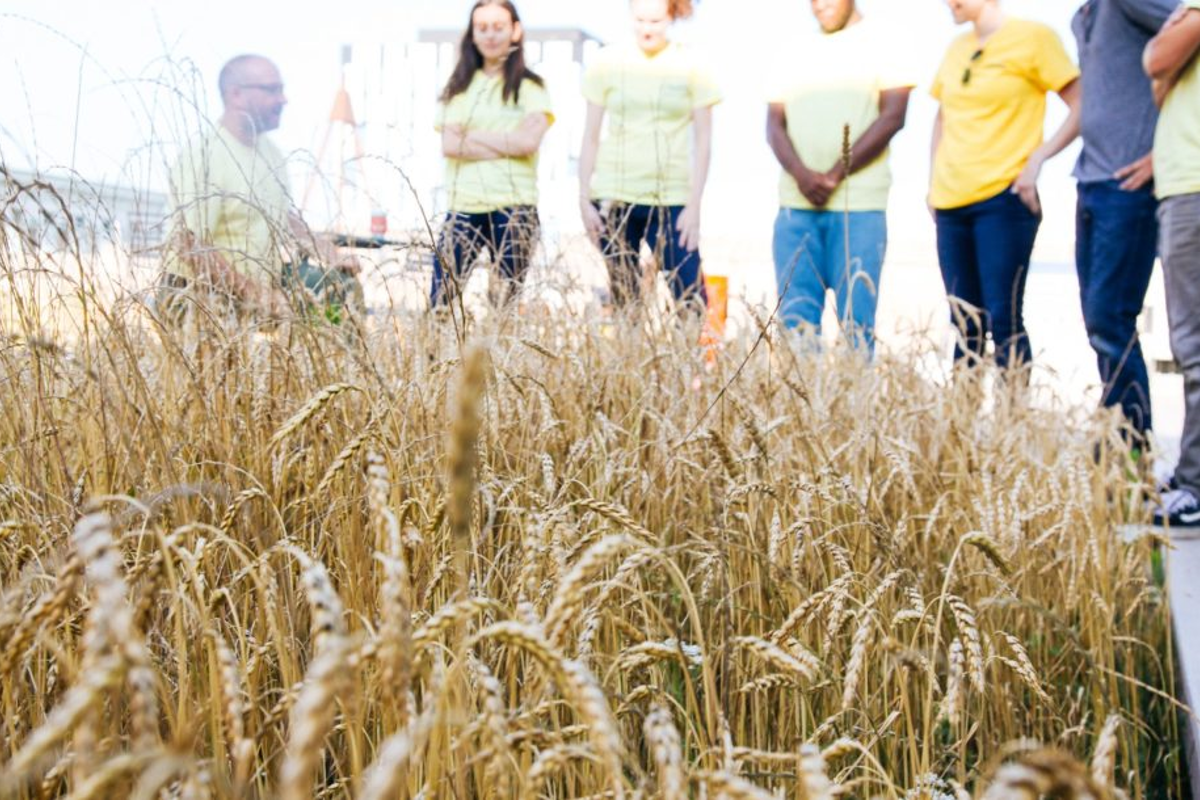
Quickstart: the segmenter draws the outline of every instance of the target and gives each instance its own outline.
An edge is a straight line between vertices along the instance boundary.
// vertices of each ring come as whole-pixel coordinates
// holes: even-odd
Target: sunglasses
[[[963,72],[962,79],[962,85],[965,86],[969,85],[972,75],[972,68],[976,65],[983,55],[983,50],[982,48],[975,51],[971,57],[970,62]]]
[[[281,83],[245,83],[238,86],[241,88],[258,90],[270,95],[274,95],[278,96],[284,94],[284,85]]]

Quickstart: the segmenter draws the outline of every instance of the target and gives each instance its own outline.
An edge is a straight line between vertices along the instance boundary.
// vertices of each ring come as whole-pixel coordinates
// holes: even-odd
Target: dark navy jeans
[[[461,290],[481,252],[486,248],[496,263],[506,287],[503,297],[511,297],[523,283],[539,238],[540,222],[536,207],[521,206],[480,213],[449,212],[441,232],[437,249],[434,255],[434,268],[430,296],[433,307],[448,303]]]
[[[952,319],[960,334],[955,353],[956,361],[969,357],[969,363],[976,363],[984,355],[989,332],[994,343],[996,363],[1003,368],[1031,363],[1032,351],[1023,318],[1024,296],[1033,247],[1041,219],[1007,188],[1002,194],[961,208],[936,211],[938,256],[946,291],[951,300]],[[972,309],[960,308],[963,302]]]
[[[597,205],[606,224],[601,246],[609,274],[613,303],[619,307],[641,300],[641,269],[639,256],[642,242],[646,242],[666,276],[668,284],[676,300],[706,305],[707,297],[701,270],[701,257],[699,251],[688,250],[681,245],[676,227],[684,206],[653,206],[611,202]]]
[[[1090,343],[1097,356],[1100,376],[1104,386],[1103,403],[1105,407],[1119,405],[1129,423],[1140,435],[1152,428],[1149,377],[1138,336],[1137,321],[1142,310],[1157,254],[1157,203],[1150,188],[1134,192],[1122,190],[1117,181],[1080,183],[1078,189],[1076,259],[1083,313]]]

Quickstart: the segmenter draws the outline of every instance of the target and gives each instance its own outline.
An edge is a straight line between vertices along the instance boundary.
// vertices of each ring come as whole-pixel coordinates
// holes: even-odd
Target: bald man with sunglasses
[[[268,58],[246,54],[230,60],[221,71],[218,83],[224,111],[214,128],[186,147],[170,175],[173,211],[171,240],[165,255],[162,305],[177,314],[198,291],[228,298],[236,309],[259,316],[284,317],[291,307],[289,290],[302,287],[317,296],[305,298],[305,306],[316,300],[343,305],[361,295],[355,276],[359,267],[353,254],[340,252],[328,237],[315,234],[302,220],[292,202],[285,157],[267,135],[278,128],[287,100],[280,71]],[[308,262],[310,255],[330,268],[325,270]]]

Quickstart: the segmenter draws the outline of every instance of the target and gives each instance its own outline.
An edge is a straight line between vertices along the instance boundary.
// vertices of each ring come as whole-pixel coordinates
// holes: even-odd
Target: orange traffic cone
[[[705,348],[705,361],[710,368],[715,366],[717,355],[725,335],[728,309],[728,276],[705,275],[704,279],[708,302],[705,326],[701,336],[700,344]]]

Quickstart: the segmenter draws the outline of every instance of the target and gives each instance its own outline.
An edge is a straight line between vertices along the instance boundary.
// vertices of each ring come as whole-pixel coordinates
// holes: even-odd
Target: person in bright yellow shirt
[[[972,363],[983,357],[989,332],[994,343],[996,364],[1005,367],[1030,363],[1033,355],[1022,315],[1025,285],[1042,212],[1036,186],[1043,164],[1070,144],[1080,133],[1079,71],[1052,29],[1039,23],[1008,17],[1001,9],[999,0],[947,0],[956,22],[973,26],[952,43],[936,76],[931,93],[941,103],[933,134],[933,169],[929,199],[937,226],[939,261],[954,320],[960,332],[955,359]],[[1069,108],[1068,119],[1049,140],[1043,141],[1047,97],[1057,92]],[[964,310],[960,303],[979,311]]]
[[[459,61],[442,95],[436,128],[442,133],[449,210],[436,251],[430,303],[436,308],[459,296],[461,288],[482,251],[487,249],[498,266],[503,287],[492,299],[501,302],[512,298],[523,284],[539,237],[537,171],[539,147],[554,118],[543,80],[526,66],[520,16],[510,0],[478,0],[472,8],[469,25],[462,39]]]
[[[820,38],[790,52],[775,71],[782,78],[768,105],[767,139],[783,171],[780,181],[780,209],[775,222],[773,247],[777,288],[781,299],[779,317],[789,327],[805,327],[819,334],[827,292],[833,292],[837,313],[848,341],[870,352],[873,348],[878,292],[887,245],[886,211],[891,182],[887,148],[905,124],[910,93],[916,82],[907,72],[893,33],[865,17],[854,0],[811,0],[811,8],[821,28]],[[842,150],[849,144],[848,163]]]
[[[614,304],[621,307],[641,299],[640,249],[644,240],[655,254],[676,300],[703,306],[707,301],[702,275],[699,242],[701,206],[711,160],[712,108],[721,99],[717,88],[692,51],[669,40],[670,25],[693,14],[693,0],[632,0],[631,4],[637,47],[619,45],[601,50],[584,75],[583,92],[588,108],[579,166],[581,215],[588,234],[605,256]]]
[[[1173,478],[1153,512],[1155,524],[1175,529],[1200,529],[1200,0],[1185,0],[1147,47],[1143,63],[1152,81],[1155,97],[1162,107],[1155,138],[1153,157],[1156,193],[1159,199],[1159,249],[1162,259],[1172,352],[1184,376],[1185,417],[1179,459]]]

